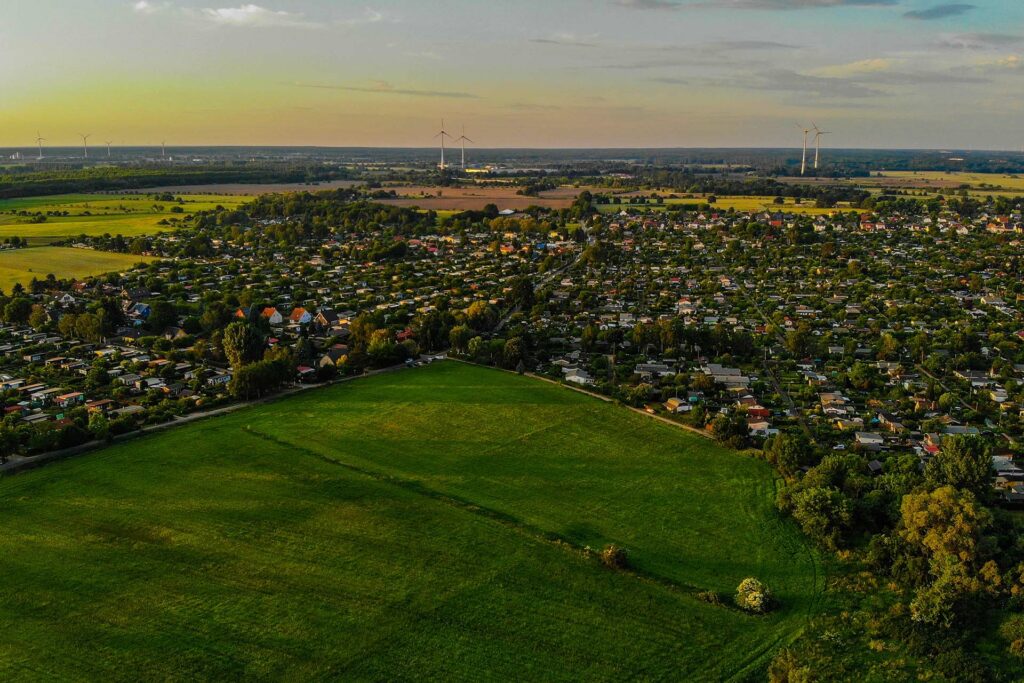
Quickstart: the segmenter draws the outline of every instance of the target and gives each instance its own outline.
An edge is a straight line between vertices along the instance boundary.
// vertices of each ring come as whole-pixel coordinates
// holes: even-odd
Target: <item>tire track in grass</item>
[[[824,573],[815,550],[809,546],[798,542],[789,533],[768,534],[768,527],[780,529],[786,525],[776,512],[762,519],[760,526],[766,530],[766,534],[781,541],[794,560],[805,551],[810,565],[813,591],[813,596],[802,610],[805,624],[800,628],[788,633],[784,633],[758,647],[734,667],[733,671],[725,680],[742,681],[752,679],[758,666],[764,663],[767,655],[786,645],[792,644],[803,634],[824,594]],[[769,481],[773,492],[777,493],[779,480],[776,476]]]
[[[443,493],[430,488],[417,481],[382,473],[345,462],[304,446],[295,444],[246,425],[243,430],[248,434],[278,446],[299,452],[329,464],[334,465],[381,483],[391,485],[451,507],[483,517],[529,538],[599,562],[599,552],[587,546],[580,545],[560,534],[535,526],[506,513],[480,505],[470,500]],[[700,587],[634,568],[628,568],[615,571],[647,583],[689,595],[696,599],[696,594],[704,590]],[[745,615],[738,607],[723,603],[715,606]]]

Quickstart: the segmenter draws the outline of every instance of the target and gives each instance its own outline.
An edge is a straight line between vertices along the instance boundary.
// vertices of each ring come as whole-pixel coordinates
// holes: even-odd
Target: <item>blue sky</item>
[[[1024,1],[933,2],[922,0],[628,0],[369,2],[305,0],[5,0],[0,15],[0,146],[29,145],[38,129],[52,144],[73,144],[78,131],[123,144],[292,144],[426,146],[442,117],[484,146],[790,146],[799,141],[797,124],[813,121],[833,132],[829,144],[846,147],[1021,148],[1024,144],[1022,88],[1024,81]]]

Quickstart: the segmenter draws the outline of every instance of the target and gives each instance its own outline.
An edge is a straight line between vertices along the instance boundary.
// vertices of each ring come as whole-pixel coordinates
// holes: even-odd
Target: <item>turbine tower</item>
[[[42,161],[43,157],[42,148],[42,143],[46,140],[40,136],[42,135],[37,131],[37,136],[36,140],[38,148],[38,155],[37,159]]]
[[[166,150],[165,141],[161,141],[162,159],[166,161]]]
[[[445,132],[443,119],[442,118],[440,132],[433,137],[440,138],[440,162],[439,167],[442,171],[446,168],[444,155],[445,151],[445,137],[452,138],[446,131]]]
[[[88,159],[88,147],[87,143],[88,139],[93,134],[79,134],[83,141],[84,158]]]
[[[461,142],[461,168],[464,172],[466,168],[465,153],[465,143],[468,142],[473,143],[472,140],[465,136],[464,131],[464,124],[462,128],[462,133],[460,137],[455,141]]]
[[[819,166],[820,150],[820,140],[823,135],[831,134],[831,131],[822,131],[812,122],[815,133],[814,140],[815,148],[814,169],[817,170]]]
[[[801,177],[805,175],[806,168],[807,148],[810,129],[807,128],[800,124],[796,124],[803,132],[803,147],[800,173]]]
[[[111,147],[112,141],[105,141],[105,142],[107,149],[107,158],[109,159],[111,156]]]

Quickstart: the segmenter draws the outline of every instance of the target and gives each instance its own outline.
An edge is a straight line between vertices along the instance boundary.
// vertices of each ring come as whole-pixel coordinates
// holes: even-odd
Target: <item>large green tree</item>
[[[223,346],[224,352],[232,367],[236,369],[259,360],[262,356],[265,343],[263,335],[248,321],[238,321],[232,323],[225,328],[223,338]]]

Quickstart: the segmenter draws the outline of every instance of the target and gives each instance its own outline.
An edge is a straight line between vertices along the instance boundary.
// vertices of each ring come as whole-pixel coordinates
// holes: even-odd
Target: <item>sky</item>
[[[1024,149],[1024,2],[1018,0],[937,1],[933,0],[429,0],[1,0],[0,5],[0,147],[32,146],[38,132],[53,146],[80,144],[79,133],[92,133],[93,144],[138,145],[209,145],[432,146],[441,121],[457,137],[462,131],[481,147],[793,147],[812,122],[831,132],[826,144],[844,148]]]

